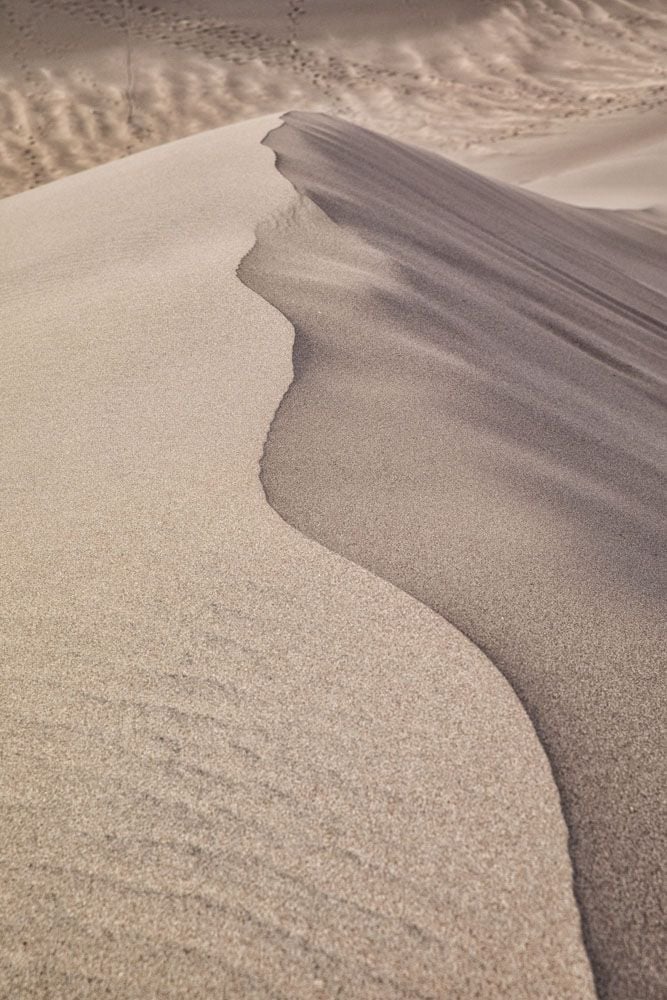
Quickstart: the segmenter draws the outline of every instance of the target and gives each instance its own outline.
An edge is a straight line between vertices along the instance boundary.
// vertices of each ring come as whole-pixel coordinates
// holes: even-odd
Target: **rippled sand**
[[[502,5],[424,0],[404,4],[366,1],[344,6],[332,0],[270,4],[258,0],[145,4],[130,0],[7,0],[0,13],[0,195],[9,194],[144,148],[252,116],[293,108],[328,111],[385,133],[502,171],[493,154],[501,148],[514,158],[516,141],[539,147],[544,135],[567,135],[576,122],[612,122],[621,145],[636,119],[664,107],[667,99],[667,13],[659,0],[593,2],[589,0],[538,0]],[[666,139],[663,116],[653,123],[656,137]]]

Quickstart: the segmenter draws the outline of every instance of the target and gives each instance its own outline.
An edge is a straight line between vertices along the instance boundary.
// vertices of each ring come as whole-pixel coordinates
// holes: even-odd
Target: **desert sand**
[[[587,942],[602,996],[656,998],[665,994],[663,912],[667,817],[664,811],[664,657],[666,413],[667,242],[620,215],[578,210],[493,182],[423,150],[408,147],[326,116],[296,113],[267,138],[281,171],[303,197],[299,209],[263,230],[240,276],[289,317],[297,332],[294,355],[296,377],[271,426],[262,478],[272,505],[300,530],[412,594],[448,618],[490,656],[520,696],[546,748],[563,800]]]
[[[292,329],[286,319],[236,277],[236,268],[253,243],[255,226],[296,212],[299,201],[260,139],[280,121],[264,119],[187,139],[6,199],[0,205],[4,268],[2,390],[2,760],[0,996],[5,997],[524,997],[585,998],[595,995],[572,888],[566,829],[547,759],[526,713],[497,669],[453,627],[413,598],[305,538],[271,511],[259,482],[258,464],[271,418],[291,380]]]
[[[667,12],[661,0],[381,0],[155,0],[8,0],[0,6],[0,876],[0,998],[420,999],[425,1000],[657,1000],[665,995],[664,638]]]
[[[5,0],[0,9],[0,197],[126,154],[224,124],[292,108],[330,113],[403,140],[414,142],[498,176],[507,176],[508,163],[535,182],[542,178],[532,167],[546,137],[559,136],[559,145],[590,152],[588,125],[607,126],[617,149],[637,152],[634,129],[650,127],[652,142],[667,141],[667,10],[662,0],[528,0],[492,3],[477,0],[156,0]],[[652,194],[667,205],[666,171],[654,171],[647,152]],[[586,182],[573,188],[570,177],[565,194],[599,204],[600,191]],[[632,174],[625,173],[619,196],[637,199],[637,163]],[[561,154],[552,150],[546,172],[549,185]],[[610,196],[619,199],[618,175]]]

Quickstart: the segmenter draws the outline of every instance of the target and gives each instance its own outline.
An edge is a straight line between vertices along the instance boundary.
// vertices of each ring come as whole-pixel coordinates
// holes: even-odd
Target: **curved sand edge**
[[[276,153],[278,167],[305,199],[298,213],[260,234],[245,279],[296,324],[295,379],[273,422],[261,473],[268,497],[288,521],[304,533],[397,585],[452,621],[492,658],[522,700],[551,762],[566,816],[586,943],[601,995],[661,998],[665,984],[658,960],[664,949],[661,872],[666,830],[661,802],[664,615],[664,410],[665,246],[654,231],[620,214],[578,210],[491,181],[435,155],[326,116],[292,112],[265,141]]]
[[[3,353],[3,568],[1,837],[3,950],[0,959],[0,995],[215,997],[583,997],[594,995],[572,890],[564,824],[546,759],[523,709],[490,663],[453,628],[411,598],[290,529],[268,506],[258,481],[258,463],[269,422],[291,380],[292,329],[286,319],[238,280],[235,271],[262,220],[292,210],[295,195],[260,141],[278,122],[270,118],[200,135],[11,198],[0,205],[6,259]]]

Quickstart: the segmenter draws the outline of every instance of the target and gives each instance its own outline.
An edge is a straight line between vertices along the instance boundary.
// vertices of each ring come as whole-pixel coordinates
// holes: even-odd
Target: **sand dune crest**
[[[0,206],[3,249],[2,428],[2,668],[0,862],[0,996],[142,997],[343,997],[580,998],[594,995],[572,890],[565,831],[549,766],[524,711],[493,666],[460,633],[413,599],[311,541],[284,523],[266,503],[257,469],[270,419],[292,377],[289,322],[236,278],[237,264],[253,244],[255,226],[293,211],[296,196],[259,140],[279,122],[272,118],[197,136],[5,200]]]
[[[292,112],[266,140],[277,155],[277,166],[303,197],[301,210],[262,232],[240,275],[288,317],[295,326],[295,380],[274,419],[263,462],[263,480],[270,502],[290,523],[432,606],[483,648],[512,684],[531,717],[552,763],[569,826],[577,894],[600,995],[611,998],[661,998],[667,986],[657,957],[665,952],[663,915],[665,839],[663,718],[667,704],[664,664],[666,365],[665,237],[621,215],[578,210],[493,182],[422,149],[407,146],[327,116]]]

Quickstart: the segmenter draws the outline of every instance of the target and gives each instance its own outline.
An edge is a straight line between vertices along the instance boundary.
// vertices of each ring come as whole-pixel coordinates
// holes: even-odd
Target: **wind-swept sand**
[[[299,206],[264,228],[240,275],[296,324],[295,379],[272,425],[262,470],[269,500],[290,523],[429,604],[469,635],[503,671],[526,707],[547,750],[563,800],[586,936],[601,997],[658,1000],[667,994],[664,906],[667,817],[665,813],[665,546],[667,251],[664,235],[614,215],[571,208],[500,185],[428,153],[324,116],[295,113],[265,141],[277,152],[277,166],[303,196]]]
[[[504,172],[506,157],[525,156],[515,145],[529,144],[531,158],[546,137],[558,135],[566,145],[573,126],[610,124],[622,148],[638,122],[650,121],[657,142],[667,139],[667,11],[663,0],[379,0],[150,0],[5,0],[0,7],[0,195],[6,195],[127,154],[209,128],[293,107],[330,113],[452,156],[481,161],[486,169]],[[659,187],[660,199],[667,203],[667,178],[651,173]],[[636,170],[629,187],[640,192],[644,182]]]
[[[291,379],[292,330],[284,318],[236,277],[235,268],[253,243],[255,225],[296,212],[297,200],[260,140],[277,122],[271,118],[187,139],[6,200],[0,206],[2,245],[2,468],[0,740],[0,997],[247,998],[580,998],[594,995],[572,890],[565,827],[550,770],[530,721],[501,675],[469,641],[426,607],[289,528],[266,504],[257,468],[271,417]]]

